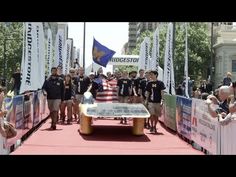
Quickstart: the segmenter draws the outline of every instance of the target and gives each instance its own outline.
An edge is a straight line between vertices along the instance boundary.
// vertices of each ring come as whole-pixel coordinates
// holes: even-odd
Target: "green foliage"
[[[14,73],[17,67],[21,65],[23,38],[23,23],[21,22],[14,22],[10,23],[0,22],[0,78],[4,77],[4,63],[6,67],[6,77],[7,81],[9,81],[11,77],[12,73]],[[5,57],[4,54],[4,42],[5,44]]]
[[[206,23],[199,23],[193,22],[195,23],[188,23],[188,54],[189,64],[188,62],[189,67],[188,72],[189,70],[189,76],[194,80],[203,79],[207,79],[207,70],[210,65],[210,38],[208,29]],[[175,77],[176,83],[182,82],[184,73],[184,69],[185,47],[185,28],[183,23],[175,23],[175,46],[174,63]],[[160,65],[163,69],[164,63],[164,58],[166,38],[167,26],[165,26],[159,29],[160,47]],[[135,55],[139,55],[140,47],[141,42],[144,40],[144,37],[150,37],[151,40],[150,55],[152,50],[152,44],[153,32],[149,31],[146,31],[141,34],[141,36],[137,42],[137,46],[131,53]]]
[[[132,71],[137,71],[138,69],[138,67],[136,66],[131,66],[133,65],[127,66],[121,66],[123,65],[116,67],[120,70],[118,71],[122,71],[122,72],[126,70],[127,72],[128,70],[128,73]]]

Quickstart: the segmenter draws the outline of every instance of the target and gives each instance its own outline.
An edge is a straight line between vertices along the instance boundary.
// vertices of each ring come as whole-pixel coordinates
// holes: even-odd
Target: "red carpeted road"
[[[57,130],[53,131],[49,130],[51,120],[49,119],[19,147],[15,151],[10,154],[15,155],[36,155],[40,154],[55,155],[69,155],[73,154],[80,155],[117,155],[123,154],[131,155],[152,154],[159,155],[157,154],[170,155],[202,155],[203,153],[195,149],[189,144],[179,138],[177,134],[171,132],[158,123],[157,127],[158,129],[158,134],[150,134],[148,130],[145,129],[145,136],[133,136],[131,132],[132,121],[128,121],[128,125],[123,125],[119,124],[119,120],[96,120],[93,122],[94,128],[94,133],[91,135],[81,135],[78,130],[80,125],[74,123],[71,125],[57,125]]]

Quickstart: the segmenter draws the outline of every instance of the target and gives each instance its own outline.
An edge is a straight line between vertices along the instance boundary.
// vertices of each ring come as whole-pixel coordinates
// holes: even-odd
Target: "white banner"
[[[200,146],[207,150],[208,151],[213,154],[220,154],[220,148],[219,143],[220,139],[219,132],[219,123],[217,119],[211,117],[208,111],[208,107],[206,103],[202,100],[193,98],[192,100],[191,127],[191,139]]]
[[[150,59],[149,55],[150,45],[150,38],[149,37],[145,37],[144,40],[144,53],[145,51],[144,56],[144,69],[145,71],[151,69],[149,68],[150,66]]]
[[[150,63],[149,65],[150,61],[149,53],[150,45],[150,39],[149,37],[145,37],[142,43],[141,42],[140,51],[140,58],[138,71],[140,69],[144,69],[145,71],[150,69],[149,66],[150,68]]]
[[[143,41],[140,46],[139,57],[138,66],[138,70],[143,69],[144,69],[144,64],[143,59],[145,55],[144,42],[145,41]]]
[[[187,98],[189,98],[188,89],[188,80],[189,82],[188,75],[188,42],[187,44],[188,38],[187,23],[185,23],[186,34],[185,39],[185,65],[184,69],[185,81],[185,94]]]
[[[46,76],[49,76],[51,74],[52,60],[53,56],[52,49],[52,34],[51,29],[48,29],[47,44],[47,48],[46,63],[46,67],[47,65],[46,70]]]
[[[71,39],[67,39],[66,42],[65,46],[64,47],[64,53],[63,68],[63,74],[65,74],[65,75],[69,73],[70,62],[71,54],[72,41]]]
[[[164,65],[164,76],[163,80],[166,87],[165,91],[170,94],[175,95],[175,85],[174,78],[173,61],[173,28],[173,24],[171,23],[169,23],[167,31],[166,40],[165,52]],[[171,94],[170,91],[170,86],[171,88]]]
[[[152,58],[150,62],[150,69],[154,70],[158,70],[159,62],[159,29],[157,28],[153,35],[153,41],[152,54]]]
[[[41,23],[37,23],[35,24],[36,26],[36,37],[37,43],[36,41],[37,47],[36,45],[37,51],[38,68],[39,69],[38,74],[38,78],[39,78],[38,83],[38,85],[39,83],[38,88],[42,88],[43,84],[45,80],[45,50],[44,35],[43,24]]]
[[[26,39],[25,41],[26,27],[26,23],[23,23],[23,42],[22,53],[21,68],[21,73],[23,73],[25,65],[25,45]]]
[[[63,66],[63,51],[65,42],[63,41],[65,41],[64,38],[64,31],[61,29],[59,29],[56,36],[55,47],[55,58],[53,66],[56,67],[60,65],[61,66]]]
[[[26,23],[26,34],[25,39],[26,37],[25,48],[25,54],[24,65],[22,75],[22,81],[20,91],[20,93],[31,90],[37,90],[39,85],[39,65],[37,57],[37,38],[40,37],[36,35],[36,23],[34,23],[28,22],[30,23]]]

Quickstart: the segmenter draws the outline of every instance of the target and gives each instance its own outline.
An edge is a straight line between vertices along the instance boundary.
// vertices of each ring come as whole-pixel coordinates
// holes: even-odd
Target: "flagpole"
[[[86,22],[84,22],[84,28],[83,41],[83,68],[85,68],[85,43],[86,29]]]

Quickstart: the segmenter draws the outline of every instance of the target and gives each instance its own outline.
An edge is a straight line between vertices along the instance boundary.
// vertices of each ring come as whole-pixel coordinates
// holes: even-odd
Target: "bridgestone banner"
[[[20,91],[20,93],[31,90],[36,90],[38,89],[40,84],[39,83],[40,78],[39,77],[39,65],[38,61],[39,55],[39,47],[38,49],[39,43],[39,30],[37,27],[37,23],[32,23],[30,22],[25,24],[25,28],[26,32],[25,37],[25,46],[23,67],[22,76],[22,81]],[[38,41],[38,45],[37,43]]]
[[[61,29],[59,29],[56,36],[55,47],[55,58],[53,66],[56,67],[60,65],[61,66],[63,66],[63,51],[65,42],[63,41],[65,41],[64,38],[64,31]]]
[[[46,76],[49,76],[51,74],[52,60],[53,53],[52,52],[52,34],[51,29],[48,29],[47,42],[47,48],[46,53],[47,51],[46,60]]]
[[[165,55],[164,62],[164,83],[166,87],[165,91],[170,94],[175,95],[175,84],[174,77],[173,60],[173,25],[171,22],[168,26],[167,34],[166,39]]]
[[[71,52],[72,48],[71,50],[72,45],[72,41],[71,39],[67,39],[66,42],[66,44],[64,48],[64,57],[65,59],[63,61],[63,70],[64,74],[68,74],[69,72],[70,64]]]
[[[150,62],[150,69],[158,71],[159,61],[159,32],[158,28],[157,28],[153,35],[153,41],[152,54],[152,58]]]

